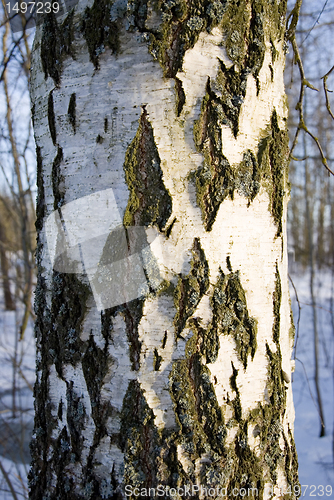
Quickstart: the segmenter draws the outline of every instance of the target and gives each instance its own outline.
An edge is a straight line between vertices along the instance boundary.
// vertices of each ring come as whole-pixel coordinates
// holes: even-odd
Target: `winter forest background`
[[[299,459],[300,483],[309,487],[302,487],[302,497],[334,496],[334,452],[334,177],[330,175],[323,164],[322,155],[326,158],[330,169],[334,170],[334,98],[330,91],[334,86],[334,61],[333,42],[334,20],[334,0],[304,0],[297,30],[298,45],[307,83],[303,102],[300,101],[301,76],[299,64],[294,64],[294,51],[288,46],[286,70],[286,90],[289,97],[291,146],[301,117],[297,106],[302,109],[307,130],[300,130],[297,143],[293,149],[290,170],[291,195],[288,224],[290,290],[296,333],[294,356],[296,366],[292,381],[296,414],[295,435]],[[35,375],[35,362],[33,324],[34,320],[33,297],[36,279],[34,257],[36,236],[34,228],[36,187],[35,149],[30,114],[29,87],[30,52],[34,34],[34,28],[13,33],[11,24],[5,22],[5,1],[2,0],[0,20],[0,266],[0,499],[28,498],[27,475],[29,464],[29,442],[33,424],[33,386]],[[325,81],[328,89],[326,102],[323,77],[332,69]]]

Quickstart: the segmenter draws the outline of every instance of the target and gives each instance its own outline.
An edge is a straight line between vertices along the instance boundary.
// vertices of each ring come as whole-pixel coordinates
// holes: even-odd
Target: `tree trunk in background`
[[[144,498],[149,488],[161,487],[161,498],[170,497],[168,488],[180,488],[195,485],[236,494],[235,498],[253,497],[250,488],[258,488],[260,498],[281,497],[298,485],[293,429],[294,414],[290,379],[293,338],[288,291],[286,236],[288,138],[286,130],[287,105],[283,86],[285,2],[249,1],[134,2],[81,0],[70,14],[58,19],[49,14],[36,32],[32,62],[31,92],[37,152],[38,199],[37,212],[39,278],[36,294],[37,380],[35,390],[35,431],[32,443],[31,499],[89,499]],[[201,490],[193,498],[209,498],[213,492]]]
[[[10,288],[9,269],[8,260],[4,246],[5,246],[6,242],[5,229],[0,221],[0,261],[1,271],[3,286],[3,290],[5,306],[5,310],[15,310],[15,305]]]

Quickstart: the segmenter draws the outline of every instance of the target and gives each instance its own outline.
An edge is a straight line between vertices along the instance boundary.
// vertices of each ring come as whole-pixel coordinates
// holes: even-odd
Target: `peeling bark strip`
[[[292,343],[287,275],[286,224],[288,146],[283,78],[286,0],[271,2],[260,0],[153,0],[81,0],[66,18],[45,17],[43,26],[37,26],[31,81],[34,127],[37,147],[38,215],[38,278],[35,303],[37,352],[36,411],[30,477],[30,500],[118,500],[157,497],[149,488],[165,487],[160,499],[170,499],[169,489],[197,486],[223,491],[225,496],[233,496],[233,489],[245,488],[238,498],[252,497],[280,499],[298,483],[296,453],[293,438],[293,409],[290,379],[290,362]],[[87,216],[94,248],[87,247],[86,263],[99,261],[95,281],[109,289],[122,280],[123,267],[117,276],[103,271],[112,263],[124,260],[125,247],[128,260],[141,253],[143,273],[147,281],[146,295],[99,313],[85,275],[57,272],[52,268],[43,221],[56,209],[60,216],[65,204],[107,189],[113,193],[118,213],[90,206]],[[96,234],[102,226],[111,233],[104,235]],[[82,216],[78,210],[68,227]],[[195,495],[196,500],[209,499],[209,495]],[[130,276],[136,265],[123,271]],[[269,483],[277,489],[268,493]]]

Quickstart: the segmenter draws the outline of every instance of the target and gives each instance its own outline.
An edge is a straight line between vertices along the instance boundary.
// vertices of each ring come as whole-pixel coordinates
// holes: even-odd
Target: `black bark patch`
[[[123,222],[126,227],[131,226],[142,226],[155,225],[162,230],[171,214],[172,210],[172,200],[170,195],[163,182],[163,173],[161,169],[159,154],[154,139],[153,129],[148,119],[147,111],[144,108],[139,121],[139,127],[135,137],[127,149],[124,166],[125,177],[130,193],[129,199],[124,216]]]
[[[237,422],[241,422],[242,418],[242,410],[240,398],[240,394],[236,381],[238,373],[238,371],[234,366],[233,362],[231,362],[232,368],[232,374],[230,378],[230,385],[231,389],[235,392],[236,396],[235,397],[232,401],[232,403],[234,411],[234,418],[235,418]]]
[[[175,217],[169,226],[166,228],[165,233],[166,238],[169,238],[170,236],[174,225],[177,220],[177,218]]]
[[[180,276],[174,294],[174,301],[177,312],[174,318],[174,321],[176,336],[179,337],[187,322],[195,310],[199,302],[209,287],[209,267],[203,250],[200,244],[199,238],[195,238],[191,252],[192,252],[191,268],[189,274],[184,277]]]
[[[158,456],[160,441],[158,432],[154,422],[154,415],[152,410],[148,405],[144,393],[137,380],[130,380],[124,400],[121,414],[120,447],[125,455],[124,484],[138,485],[142,488],[151,488],[156,486],[158,479],[156,475],[157,470],[156,463]]]
[[[228,69],[220,59],[220,65],[216,79],[212,80],[209,89],[211,99],[215,102],[219,114],[218,119],[222,125],[228,125],[232,131],[235,138],[239,131],[239,117],[242,104],[246,95],[247,79],[250,72],[249,68],[245,68],[240,70],[233,65]]]
[[[154,354],[153,367],[155,371],[159,371],[161,364],[163,360],[162,356],[160,356],[158,351],[155,347],[154,352]]]
[[[72,10],[59,27],[55,16],[53,12],[45,15],[45,19],[43,24],[43,28],[41,42],[41,58],[44,74],[46,79],[50,76],[58,87],[60,83],[63,63],[66,58],[73,55],[72,45],[74,38],[74,32],[73,21],[74,11]]]
[[[60,169],[61,162],[63,161],[63,152],[62,148],[58,146],[57,154],[53,162],[51,175],[52,177],[52,185],[54,200],[54,210],[59,210],[64,203],[65,189],[64,179]]]
[[[258,193],[260,189],[260,170],[256,158],[251,150],[247,150],[243,155],[243,160],[238,166],[236,170],[235,181],[235,188],[239,194],[248,198],[250,204]]]
[[[288,482],[294,492],[293,488],[295,485],[299,485],[298,474],[298,458],[294,438],[289,426],[288,431],[288,437],[284,436],[286,457],[285,460],[285,469],[286,475]]]
[[[67,385],[66,397],[67,401],[67,412],[66,417],[67,423],[70,433],[70,437],[71,441],[70,446],[71,452],[75,454],[75,459],[80,461],[84,438],[82,434],[85,427],[85,422],[86,412],[84,404],[82,400],[82,396],[76,393],[73,387],[73,382],[71,381],[66,383]]]
[[[82,23],[81,30],[87,43],[91,62],[94,64],[95,69],[99,69],[99,56],[104,52],[107,47],[111,48],[112,53],[117,53],[119,46],[119,28],[117,22],[111,20],[110,10],[112,3],[110,0],[94,0],[94,3],[92,7],[87,7],[85,10]]]
[[[272,211],[277,227],[277,236],[282,235],[283,200],[285,191],[284,189],[285,183],[285,178],[287,171],[289,160],[289,140],[287,130],[279,130],[277,114],[275,110],[272,117],[272,141],[269,147],[270,168],[271,172],[273,190],[272,197]]]
[[[68,118],[73,130],[74,134],[76,133],[76,93],[72,93],[70,99],[67,114],[68,112]]]
[[[36,219],[35,226],[38,233],[43,229],[44,218],[46,214],[45,197],[44,187],[43,168],[43,160],[41,152],[41,148],[37,145],[36,150],[37,174],[37,188],[38,190],[36,206]]]
[[[281,296],[282,292],[281,287],[281,282],[277,264],[276,265],[276,272],[275,289],[273,293],[273,304],[274,314],[273,335],[273,339],[275,343],[279,346],[280,336],[280,318]]]
[[[234,173],[227,159],[222,152],[221,120],[219,103],[215,99],[211,92],[210,79],[208,79],[205,97],[202,102],[200,118],[195,122],[194,129],[194,140],[198,151],[202,153],[204,157],[204,161],[202,165],[194,174],[194,179],[196,184],[197,198],[197,202],[201,209],[204,224],[207,231],[211,230],[221,203],[225,198],[229,196],[233,199],[234,185]]]
[[[49,94],[48,103],[48,123],[51,137],[54,145],[56,145],[57,140],[56,137],[56,125],[54,109],[53,92],[52,90]]]
[[[132,301],[106,310],[101,314],[102,326],[102,334],[107,343],[109,342],[113,334],[113,320],[119,313],[124,319],[126,327],[126,332],[129,343],[130,357],[133,371],[138,371],[140,367],[141,342],[139,340],[138,331],[138,327],[143,314],[143,310],[145,299],[139,298]]]
[[[138,327],[143,314],[144,299],[139,299],[134,300],[129,303],[124,305],[123,308],[122,314],[125,320],[127,334],[130,345],[130,358],[132,365],[132,369],[137,371],[140,367],[140,361],[141,343],[138,336]]]
[[[54,271],[53,276],[52,287],[51,330],[49,334],[48,344],[49,348],[49,358],[52,363],[54,361],[59,377],[62,377],[62,368],[65,363],[75,365],[81,360],[83,343],[80,338],[81,329],[86,311],[86,302],[91,292],[89,286],[81,282],[76,274],[71,274],[61,273]]]
[[[181,113],[186,100],[186,98],[182,83],[182,81],[176,77],[175,78],[175,84],[176,104],[176,115],[179,117]]]
[[[106,342],[103,351],[98,347],[95,342],[92,334],[91,334],[84,354],[82,358],[82,368],[91,402],[92,412],[92,417],[95,423],[96,427],[103,425],[104,421],[101,415],[100,396],[104,378],[108,371],[108,342]]]

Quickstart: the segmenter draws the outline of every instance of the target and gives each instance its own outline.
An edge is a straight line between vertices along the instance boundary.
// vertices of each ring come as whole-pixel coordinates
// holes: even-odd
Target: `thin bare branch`
[[[327,84],[327,80],[329,76],[332,72],[334,70],[334,66],[332,66],[332,68],[322,77],[323,81],[323,86],[325,95],[326,103],[326,107],[329,113],[333,120],[334,120],[334,115],[331,109],[329,99],[329,95],[328,97],[329,92],[333,92],[329,90]]]

